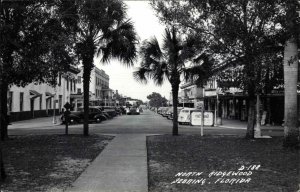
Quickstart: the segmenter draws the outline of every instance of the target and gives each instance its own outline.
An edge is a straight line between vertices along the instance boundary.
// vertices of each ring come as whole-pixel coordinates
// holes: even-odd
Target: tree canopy
[[[67,70],[69,66],[74,64],[74,56],[72,48],[72,40],[64,24],[59,17],[59,13],[55,11],[48,11],[52,9],[55,10],[55,6],[48,1],[1,1],[0,18],[0,60],[2,68],[1,75],[8,85],[14,84],[24,86],[29,83],[34,82],[44,82],[52,84],[56,84],[55,80],[59,71]]]
[[[209,49],[216,61],[213,67],[214,72],[221,72],[220,77],[229,76],[236,78],[233,85],[242,87],[247,95],[250,102],[248,121],[247,138],[254,138],[254,106],[255,94],[263,90],[262,75],[268,71],[271,75],[278,72],[269,70],[273,68],[270,60],[278,62],[278,54],[282,59],[283,51],[283,45],[291,34],[299,34],[299,28],[294,27],[292,30],[287,30],[286,24],[290,22],[291,18],[296,18],[290,16],[286,8],[290,6],[299,6],[295,0],[285,1],[280,0],[272,1],[242,0],[230,0],[220,1],[216,0],[200,1],[178,1],[174,0],[166,1],[157,1],[153,0],[151,3],[157,14],[162,21],[168,25],[177,27],[186,34],[195,33],[203,37],[206,41],[207,49]],[[222,72],[228,67],[240,72],[233,75]],[[276,82],[280,77],[280,75],[276,77]],[[228,81],[224,83],[228,85]],[[262,71],[257,69],[264,69]]]
[[[149,105],[152,107],[158,108],[159,107],[167,106],[167,102],[168,100],[164,97],[161,96],[161,94],[154,92],[146,97],[148,98],[146,99],[149,99]]]
[[[137,53],[136,49],[137,37],[133,24],[127,17],[125,4],[119,0],[109,0],[111,1],[103,0],[95,1],[85,0],[81,1],[75,0],[71,0],[68,2],[64,2],[63,7],[70,16],[65,18],[71,28],[74,32],[76,41],[76,53],[83,66],[84,112],[84,135],[88,135],[88,125],[89,91],[90,76],[94,66],[94,56],[100,57],[101,62],[109,62],[111,58],[116,58],[126,65],[132,66]],[[69,10],[68,7],[72,7]]]
[[[198,80],[203,80],[209,76],[211,67],[212,60],[203,49],[204,47],[200,37],[196,34],[185,36],[178,31],[176,27],[166,28],[164,38],[161,46],[156,38],[144,41],[140,49],[140,52],[142,60],[139,69],[133,73],[135,80],[146,83],[149,79],[153,80],[156,85],[162,85],[165,80],[168,80],[172,88],[172,95],[174,112],[173,125],[173,135],[178,135],[178,124],[177,113],[178,97],[179,85],[184,75],[187,78],[192,78],[196,75]]]

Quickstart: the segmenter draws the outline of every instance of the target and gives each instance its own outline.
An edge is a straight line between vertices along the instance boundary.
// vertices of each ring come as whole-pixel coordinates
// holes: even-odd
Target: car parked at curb
[[[163,117],[167,117],[168,116],[168,112],[174,107],[166,107],[162,110],[161,114]]]
[[[118,113],[116,107],[104,106],[93,106],[99,109],[103,112],[106,112],[110,117],[111,118],[115,117],[115,115],[116,117]]]
[[[89,109],[89,122],[94,122],[99,123],[105,120],[107,120],[107,118],[100,109],[99,109],[95,107],[90,106]],[[79,107],[77,111],[70,111],[69,118],[69,119],[68,123],[72,124],[76,123],[80,123],[84,121],[84,109]],[[66,119],[64,115],[62,115],[61,118],[62,123],[65,123]]]
[[[166,113],[168,114],[167,118],[171,120],[173,119],[173,115],[174,109],[172,108],[171,110]],[[177,113],[179,116],[180,111],[184,108],[182,107],[177,107]]]
[[[190,124],[191,118],[191,112],[193,111],[197,111],[197,109],[195,108],[185,108],[181,110],[178,116],[178,124]]]

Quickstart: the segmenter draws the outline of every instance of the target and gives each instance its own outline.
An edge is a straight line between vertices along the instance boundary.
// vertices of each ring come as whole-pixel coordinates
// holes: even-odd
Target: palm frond
[[[101,62],[108,62],[111,58],[115,58],[126,64],[130,66],[132,66],[137,56],[137,51],[136,46],[138,42],[137,39],[137,35],[134,29],[133,23],[129,20],[126,21],[118,24],[117,28],[106,32],[107,33],[103,34],[103,38],[101,38],[105,40],[105,45],[99,48],[97,52],[97,56],[102,56]]]
[[[133,76],[135,80],[141,83],[145,83],[145,85],[148,81],[147,80],[148,73],[150,72],[149,69],[141,67],[139,68],[138,69],[138,70],[133,72]]]
[[[142,57],[142,60],[144,60],[144,63],[145,67],[150,67],[151,64],[155,64],[159,63],[163,56],[158,42],[156,38],[154,37],[149,40],[150,41],[145,41],[143,42],[139,52]]]

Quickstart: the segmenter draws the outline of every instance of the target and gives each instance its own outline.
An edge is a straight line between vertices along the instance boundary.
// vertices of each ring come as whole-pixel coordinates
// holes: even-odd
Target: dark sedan
[[[104,120],[107,120],[107,118],[100,109],[99,109],[95,107],[89,107],[89,120],[90,122],[94,122],[99,123]],[[71,124],[76,123],[80,123],[84,121],[84,112],[83,108],[78,108],[78,111],[71,111],[69,117],[69,123]],[[65,122],[65,117],[66,116],[62,115],[61,119],[64,124]]]

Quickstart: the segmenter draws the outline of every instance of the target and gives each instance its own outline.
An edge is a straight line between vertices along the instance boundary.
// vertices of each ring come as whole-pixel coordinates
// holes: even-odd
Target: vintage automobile
[[[173,108],[171,109],[167,112],[168,117],[167,115],[167,118],[171,120],[173,119]],[[177,113],[179,116],[180,111],[184,108],[182,107],[177,107]]]
[[[107,120],[107,118],[100,109],[99,109],[95,107],[91,107],[90,105],[89,110],[89,121],[92,122],[100,123],[102,121]],[[84,109],[79,107],[77,111],[71,111],[69,115],[69,123],[72,124],[76,123],[80,123],[84,121]],[[65,115],[62,115],[61,118],[62,123],[65,123],[66,117],[65,119]]]
[[[165,107],[161,112],[161,114],[163,117],[167,117],[168,115],[169,110],[170,110],[174,107]]]
[[[197,111],[197,109],[195,108],[185,108],[181,110],[178,116],[178,123],[181,124],[190,124],[191,118],[191,112],[193,111]]]
[[[127,109],[127,114],[130,115],[140,115],[140,109],[137,107],[130,107],[128,111]]]
[[[158,114],[162,114],[163,112],[167,107],[159,107],[157,111]]]

